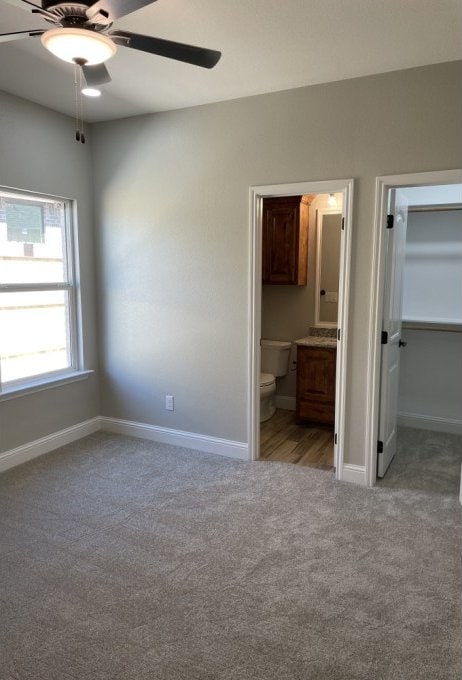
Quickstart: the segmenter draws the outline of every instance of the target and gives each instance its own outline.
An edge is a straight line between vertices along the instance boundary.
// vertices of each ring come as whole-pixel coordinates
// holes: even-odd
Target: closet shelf
[[[422,320],[412,319],[402,319],[402,329],[417,330],[444,331],[449,332],[462,332],[462,320],[441,319],[437,320],[426,319]]]

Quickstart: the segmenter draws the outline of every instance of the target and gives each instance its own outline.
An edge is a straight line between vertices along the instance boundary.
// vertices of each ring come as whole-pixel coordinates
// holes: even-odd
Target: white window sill
[[[95,371],[91,370],[83,370],[81,371],[75,371],[47,378],[43,378],[39,381],[26,383],[12,387],[5,387],[0,393],[0,402],[28,395],[37,392],[49,389],[71,383],[87,379]]]

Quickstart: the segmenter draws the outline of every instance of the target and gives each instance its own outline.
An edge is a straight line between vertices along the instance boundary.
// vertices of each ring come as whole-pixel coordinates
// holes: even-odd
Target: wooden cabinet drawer
[[[335,406],[333,403],[329,404],[306,401],[300,401],[297,411],[297,415],[299,419],[304,419],[310,421],[328,424],[333,424],[335,417]]]

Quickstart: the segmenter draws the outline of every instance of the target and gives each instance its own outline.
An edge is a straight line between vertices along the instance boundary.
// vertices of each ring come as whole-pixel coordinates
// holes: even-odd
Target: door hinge
[[[392,229],[394,226],[394,216],[393,214],[389,214],[387,215],[387,219],[386,228],[388,229]]]
[[[388,342],[388,332],[384,331],[382,331],[381,334],[381,344],[387,344]]]
[[[334,438],[334,444],[337,445],[338,437],[337,438],[337,433],[335,433]]]
[[[345,219],[346,218],[342,217],[342,224],[341,229],[344,230],[345,228]]]
[[[340,341],[341,337],[341,331],[339,328],[337,331],[337,340]]]
[[[383,453],[383,442],[379,440],[377,443],[377,453]]]

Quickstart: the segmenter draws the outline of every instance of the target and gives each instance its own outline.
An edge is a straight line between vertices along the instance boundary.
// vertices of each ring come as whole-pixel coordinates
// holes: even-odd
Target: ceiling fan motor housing
[[[54,20],[48,16],[51,15],[56,18],[56,23],[65,27],[69,27],[86,28],[90,30],[102,31],[107,29],[113,24],[100,12],[93,18],[89,20],[87,14],[87,10],[92,3],[79,3],[57,2],[54,0],[43,0],[42,7],[49,15],[43,17],[52,24]]]
[[[84,15],[88,8],[91,4],[91,2],[80,2],[76,3],[68,2],[56,2],[56,0],[42,0],[42,8],[48,11],[56,9],[64,8],[69,9],[73,8],[77,11],[83,11]]]

